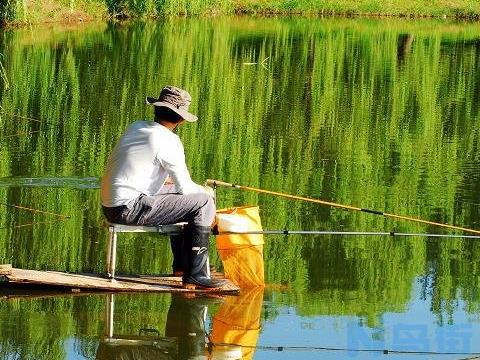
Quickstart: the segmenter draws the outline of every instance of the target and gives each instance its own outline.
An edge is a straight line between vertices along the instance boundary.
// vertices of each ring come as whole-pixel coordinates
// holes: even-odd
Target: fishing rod
[[[207,344],[207,348],[211,354],[214,347],[238,347],[246,349],[259,350],[265,350],[281,352],[286,351],[293,351],[303,352],[307,351],[332,352],[368,353],[377,353],[386,355],[391,354],[420,355],[446,355],[469,356],[475,356],[459,360],[470,360],[479,359],[480,353],[461,351],[451,351],[451,352],[412,350],[405,350],[383,349],[379,348],[367,349],[355,348],[333,347],[307,346],[292,346],[262,345],[250,345],[226,342],[215,342],[209,341]]]
[[[378,215],[399,220],[411,221],[424,224],[432,225],[440,227],[462,231],[480,235],[480,230],[476,230],[453,225],[435,222],[407,216],[393,214],[381,211],[363,208],[326,201],[319,199],[312,198],[294,195],[267,190],[246,186],[224,182],[225,181],[207,179],[206,184],[215,188],[218,186],[228,187],[260,193],[272,195],[292,199],[305,201],[337,208],[348,210],[364,212],[369,214]]]
[[[321,235],[344,236],[380,236],[403,237],[426,237],[449,238],[457,238],[480,239],[480,236],[474,235],[439,234],[427,233],[417,233],[387,232],[371,232],[339,231],[319,231],[297,230],[265,230],[237,232],[233,231],[219,231],[214,228],[212,231],[212,235]]]

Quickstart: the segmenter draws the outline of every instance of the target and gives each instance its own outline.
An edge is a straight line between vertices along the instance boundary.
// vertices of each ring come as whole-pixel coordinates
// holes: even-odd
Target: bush
[[[144,15],[147,10],[147,0],[128,0],[129,10],[130,11],[136,15]]]
[[[15,20],[16,16],[17,8],[17,0],[1,0],[0,3],[0,24],[2,24],[8,21],[10,21]]]
[[[122,17],[126,15],[126,8],[124,0],[105,0],[109,14],[115,17]]]
[[[122,17],[139,16],[144,15],[147,11],[148,8],[147,3],[148,0],[105,0],[109,14],[112,16],[122,18]]]

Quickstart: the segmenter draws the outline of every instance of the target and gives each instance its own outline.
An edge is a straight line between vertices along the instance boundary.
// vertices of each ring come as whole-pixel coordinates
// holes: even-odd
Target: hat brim
[[[152,105],[158,107],[166,107],[170,109],[182,117],[185,121],[190,122],[195,122],[199,119],[198,118],[197,116],[188,112],[178,108],[169,103],[158,101],[158,99],[151,97],[146,97],[146,102],[148,105]]]

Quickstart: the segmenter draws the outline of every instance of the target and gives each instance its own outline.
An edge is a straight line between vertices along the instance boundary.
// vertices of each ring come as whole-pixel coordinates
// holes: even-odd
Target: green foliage
[[[18,9],[21,6],[22,2],[21,0],[2,0],[0,3],[0,25],[4,24],[6,22],[10,21],[15,20],[17,15]]]
[[[125,1],[123,0],[105,0],[109,14],[115,17],[117,16],[121,16],[125,11]]]
[[[257,14],[268,14],[272,13],[281,14],[289,13],[302,14],[316,14],[329,15],[333,14],[352,15],[395,15],[410,16],[414,17],[419,16],[431,16],[440,17],[447,16],[465,18],[478,19],[480,14],[480,5],[477,1],[467,0],[453,2],[443,1],[439,1],[429,2],[421,0],[394,1],[364,0],[344,0],[340,1],[326,0],[272,0],[258,1],[234,0],[234,7],[236,12],[252,13]]]
[[[216,13],[220,13],[225,14],[233,11],[233,4],[231,0],[194,0],[190,1],[184,0],[154,0],[154,6],[157,15],[162,16],[189,15],[196,15]]]
[[[144,15],[151,16],[159,16],[194,15],[217,13],[227,13],[233,10],[231,0],[195,0],[191,1],[181,0],[106,0],[107,7],[109,12],[112,16],[120,17],[124,16],[129,17],[136,17]]]
[[[134,17],[141,16],[147,12],[149,0],[105,0],[109,14],[114,17],[122,18],[123,17]]]
[[[147,1],[145,0],[128,0],[128,6],[129,8],[134,14],[139,15],[143,15],[147,10]]]
[[[28,2],[28,9],[24,9],[25,0],[5,0],[0,3],[0,24],[12,21],[37,22],[52,21],[52,5],[59,13],[65,10],[85,12],[88,17],[100,18],[105,16],[105,7],[109,15],[116,18],[158,17],[188,15],[205,15],[239,13],[262,14],[317,14],[326,15],[339,14],[348,15],[371,14],[376,15],[427,16],[442,17],[446,16],[460,18],[478,19],[480,15],[480,2],[473,0],[459,0],[453,3],[446,1],[427,2],[422,0],[394,1],[362,0],[358,1],[348,0],[338,1],[326,0],[164,0],[54,0],[46,6],[41,2]],[[57,16],[56,21],[63,21],[65,17]]]
[[[98,339],[98,334],[105,333],[107,325],[105,315],[107,296],[90,296],[72,297],[66,296],[41,299],[9,300],[3,300],[0,304],[0,320],[4,325],[0,330],[0,354],[4,359],[14,354],[20,354],[22,359],[36,359],[55,360],[66,359],[64,339],[77,337],[76,351],[88,358],[95,358]],[[165,294],[145,295],[134,294],[134,295],[115,295],[114,328],[116,336],[128,335],[133,336],[138,335],[140,328],[153,328],[164,334],[167,314],[170,302],[170,296]],[[94,339],[94,348],[88,347]],[[10,326],[14,322],[14,327]]]

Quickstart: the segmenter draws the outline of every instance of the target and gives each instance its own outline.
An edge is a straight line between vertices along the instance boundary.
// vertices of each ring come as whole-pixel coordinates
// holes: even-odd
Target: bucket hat
[[[191,102],[191,98],[190,94],[186,91],[177,87],[171,86],[165,86],[161,91],[158,99],[153,97],[146,97],[146,104],[161,107],[166,107],[170,109],[179,115],[188,122],[194,122],[198,120],[198,117],[188,112],[188,109]]]

